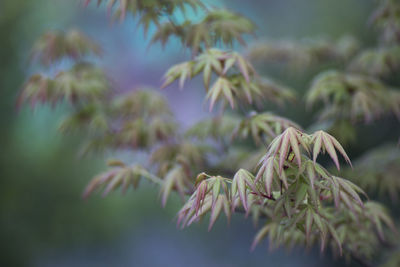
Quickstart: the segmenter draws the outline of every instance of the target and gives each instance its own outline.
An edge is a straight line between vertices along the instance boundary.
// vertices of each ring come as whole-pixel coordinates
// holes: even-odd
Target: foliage
[[[335,42],[324,38],[314,39],[305,39],[297,41],[293,40],[279,40],[281,41],[271,40],[259,41],[253,44],[249,49],[248,55],[253,61],[265,63],[282,63],[294,70],[304,70],[308,67],[331,61],[343,62],[356,53],[359,48],[358,41],[350,36],[344,36]]]
[[[377,191],[397,201],[400,188],[397,177],[399,156],[398,148],[391,147],[369,152],[356,162],[353,170],[347,169],[339,175],[341,160],[353,165],[342,145],[334,136],[348,144],[355,140],[355,125],[374,121],[391,114],[400,115],[400,93],[385,80],[398,68],[399,5],[396,1],[382,0],[371,21],[380,30],[379,47],[361,51],[353,38],[347,36],[334,43],[324,40],[297,42],[277,42],[258,44],[249,49],[249,57],[227,48],[217,48],[218,45],[231,48],[235,40],[244,45],[243,35],[252,33],[255,27],[249,20],[236,13],[223,9],[210,9],[197,0],[150,1],[142,0],[99,0],[98,4],[107,3],[110,11],[123,20],[128,13],[135,16],[146,31],[153,23],[157,28],[150,43],[161,42],[164,46],[171,37],[178,38],[183,46],[192,49],[191,60],[174,65],[165,73],[162,88],[178,81],[181,89],[189,79],[202,75],[210,112],[219,102],[221,109],[217,116],[199,122],[188,129],[183,129],[175,120],[166,100],[158,92],[138,87],[125,95],[118,95],[102,70],[82,60],[86,54],[99,54],[100,49],[84,35],[75,31],[67,33],[61,32],[45,34],[34,48],[33,55],[46,66],[66,57],[74,61],[72,68],[50,77],[43,74],[33,75],[23,87],[18,103],[55,103],[65,100],[71,102],[71,113],[60,126],[62,131],[86,130],[88,140],[84,151],[101,150],[127,150],[136,155],[142,152],[149,160],[145,163],[126,164],[118,160],[109,161],[110,169],[94,178],[85,190],[84,197],[102,188],[104,196],[117,189],[125,193],[130,187],[137,188],[140,180],[147,180],[159,186],[162,204],[166,205],[170,194],[175,190],[185,203],[178,213],[178,224],[184,228],[210,215],[209,231],[222,212],[229,220],[234,213],[250,214],[255,221],[265,221],[254,238],[253,248],[265,239],[269,240],[271,248],[319,245],[323,252],[328,246],[335,255],[370,261],[378,254],[380,246],[397,230],[386,206],[368,199],[363,189],[373,193]],[[311,135],[295,122],[265,110],[265,99],[283,107],[296,98],[292,90],[271,79],[259,75],[250,60],[255,58],[265,62],[280,62],[302,68],[338,60],[346,69],[324,70],[314,78],[306,95],[305,104],[319,108],[319,116]],[[185,13],[187,6],[195,10],[202,8],[205,15],[198,23],[188,20],[176,22],[176,12]],[[337,170],[331,170],[317,161],[321,154],[327,154]],[[262,110],[240,115],[238,108],[243,112],[244,108]],[[231,111],[224,110],[229,104]]]
[[[323,101],[325,105],[324,110],[321,115],[321,120],[332,117],[337,118],[342,118],[354,120],[363,119],[367,122],[378,118],[386,113],[392,112],[399,116],[400,104],[400,95],[398,90],[389,89],[383,83],[376,79],[368,76],[353,74],[346,74],[335,71],[327,71],[318,75],[313,81],[307,95],[307,103],[311,105],[318,101]]]
[[[38,60],[42,64],[46,66],[51,64],[56,61],[58,61],[65,57],[71,58],[75,60],[80,59],[88,54],[101,55],[101,50],[99,46],[78,30],[71,30],[67,32],[57,31],[50,31],[46,33],[37,40],[33,47],[31,54],[31,60]]]
[[[397,203],[399,199],[400,185],[400,181],[398,177],[400,165],[400,152],[394,143],[390,145],[385,145],[370,150],[355,162],[354,172],[358,175],[353,175],[353,180],[363,188],[369,192],[378,194],[382,197],[390,198],[393,202]]]
[[[174,81],[179,79],[179,84],[182,89],[186,80],[194,77],[202,72],[203,74],[203,80],[207,93],[206,99],[210,100],[210,111],[212,110],[217,100],[222,100],[230,105],[231,109],[235,108],[236,102],[241,102],[246,101],[250,104],[256,99],[263,98],[267,98],[281,104],[285,100],[293,99],[293,94],[286,88],[264,79],[260,79],[250,62],[236,52],[224,51],[217,49],[209,49],[191,61],[181,63],[170,68],[164,77],[165,82],[162,87],[166,87]],[[210,88],[210,81],[213,73],[217,78]]]

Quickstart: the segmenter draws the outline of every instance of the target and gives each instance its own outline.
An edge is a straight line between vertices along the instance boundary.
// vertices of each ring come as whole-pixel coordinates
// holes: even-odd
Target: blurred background
[[[248,251],[256,230],[251,222],[237,214],[228,228],[223,218],[208,234],[206,222],[198,224],[184,230],[177,229],[175,215],[181,204],[177,197],[171,200],[165,209],[161,207],[157,188],[145,185],[135,192],[130,191],[125,197],[115,193],[104,199],[96,195],[84,202],[80,197],[86,183],[96,174],[105,169],[104,163],[105,155],[82,157],[78,156],[80,135],[62,136],[57,132],[58,122],[67,107],[38,107],[32,111],[28,106],[17,112],[15,102],[19,89],[29,74],[39,69],[28,65],[29,50],[35,39],[46,30],[79,28],[99,43],[104,48],[104,55],[99,64],[106,69],[118,90],[125,91],[141,85],[160,86],[163,73],[169,66],[187,58],[187,52],[182,52],[178,44],[170,43],[164,51],[158,44],[148,49],[149,43],[131,17],[124,23],[110,23],[104,8],[97,9],[94,5],[84,9],[80,1],[50,0],[0,0],[0,150],[0,238],[1,242],[0,266],[262,266],[343,266],[343,261],[333,261],[329,255],[321,256],[314,250],[307,252],[300,250],[289,253],[283,250],[269,252],[266,244],[260,246],[253,252]],[[239,11],[253,20],[258,26],[257,36],[271,38],[293,38],[327,36],[334,38],[350,33],[367,44],[373,42],[374,34],[367,26],[367,19],[374,7],[373,0],[341,0],[331,1],[309,0],[220,0],[211,3]],[[204,91],[200,84],[192,83],[183,92],[171,87],[162,91],[170,100],[174,110],[183,125],[189,125],[208,114],[203,105]],[[362,141],[349,151],[351,156],[356,156],[368,146],[379,143],[385,138],[396,138],[389,128],[393,120],[389,119],[369,128],[369,135],[361,135]],[[295,105],[279,113],[297,121],[305,126],[314,118]],[[294,77],[288,74],[280,78],[298,90],[300,97],[308,85],[311,76]]]

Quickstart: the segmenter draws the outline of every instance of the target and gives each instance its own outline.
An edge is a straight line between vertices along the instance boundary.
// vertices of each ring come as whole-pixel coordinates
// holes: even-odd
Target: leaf
[[[123,193],[127,190],[128,186],[132,185],[135,189],[141,177],[149,180],[154,183],[159,184],[163,183],[161,179],[153,175],[139,165],[130,166],[118,161],[117,165],[109,170],[93,178],[87,186],[83,194],[84,199],[88,198],[97,188],[105,187],[103,194],[103,198],[104,197],[114,190],[121,186]]]
[[[267,154],[271,155],[275,155],[278,153],[280,153],[279,171],[282,172],[284,162],[288,157],[289,148],[293,152],[296,159],[299,167],[301,166],[301,156],[299,144],[301,144],[304,149],[308,152],[308,148],[303,138],[303,134],[299,130],[292,127],[288,127],[282,134],[277,137],[272,141]]]
[[[305,199],[307,195],[308,188],[307,184],[300,182],[295,194],[295,207],[297,208]]]
[[[210,221],[208,229],[209,232],[217,219],[223,207],[223,198],[220,198],[220,196],[217,196],[217,199],[215,203],[212,208],[211,212]]]
[[[321,149],[321,147],[324,151],[328,151],[328,153],[334,162],[338,170],[340,170],[340,167],[337,155],[335,149],[336,148],[350,165],[352,166],[351,162],[349,158],[343,148],[337,140],[332,136],[325,132],[321,131],[317,131],[311,136],[311,140],[314,144],[313,151],[313,157],[314,163],[315,163],[319,153],[320,153]]]
[[[265,238],[265,237],[271,229],[269,224],[267,224],[259,231],[258,232],[253,241],[251,248],[251,250],[254,250],[256,246],[260,243],[261,240]]]
[[[311,208],[307,208],[306,215],[305,226],[307,243],[309,244],[310,242],[310,237],[312,228],[313,220],[313,215],[314,213],[312,209]]]
[[[307,162],[306,165],[307,176],[310,182],[310,184],[313,190],[314,190],[314,183],[316,179],[316,175],[315,170],[312,164],[310,163],[312,162]]]
[[[125,163],[119,160],[115,159],[111,159],[107,161],[107,165],[111,167],[124,167],[126,166]]]
[[[217,80],[211,88],[207,94],[206,98],[211,100],[210,101],[210,106],[209,110],[211,111],[213,108],[216,101],[223,96],[225,97],[230,104],[231,108],[234,108],[235,104],[235,100],[233,96],[233,93],[235,89],[230,82],[225,78],[221,77],[217,79]]]
[[[202,181],[198,186],[195,192],[195,200],[193,203],[193,207],[196,212],[196,215],[198,215],[198,211],[199,211],[206,197],[207,192],[208,190],[208,186],[207,181]]]
[[[191,61],[187,61],[189,62],[185,62],[172,66],[164,75],[164,82],[160,88],[164,88],[171,84],[176,80],[179,79],[179,85],[182,89],[186,80],[192,78],[193,64],[195,63]]]
[[[315,213],[313,213],[313,220],[317,226],[321,234],[321,252],[322,252],[325,246],[326,239],[327,235],[327,230],[323,221],[319,214]]]
[[[338,247],[340,252],[340,256],[342,256],[343,252],[342,249],[342,245],[339,237],[336,231],[333,227],[333,226],[328,223],[328,225],[327,223],[328,229],[331,235],[335,241]]]
[[[210,231],[222,210],[223,210],[229,222],[231,214],[230,202],[229,201],[226,195],[222,195],[222,194],[218,196],[216,201],[215,203],[212,207],[209,226],[208,229],[208,231]]]
[[[258,192],[254,186],[254,176],[246,170],[242,169],[240,169],[234,176],[234,177],[232,181],[231,194],[232,192],[232,198],[236,197],[236,195],[238,195],[241,202],[246,212],[247,212],[249,208],[247,200],[248,196],[248,192],[247,194],[249,188],[254,192],[252,193],[256,193]],[[235,206],[235,205],[231,206],[234,210]]]
[[[364,205],[361,199],[355,189],[352,188],[356,188],[358,192],[363,192],[363,190],[352,183],[344,179],[337,177],[333,177],[339,184],[344,191],[349,195],[362,207],[364,207]],[[364,195],[366,195],[365,192]]]
[[[265,170],[263,175],[265,186],[266,191],[269,197],[270,195],[271,197],[272,186],[274,174],[274,157],[268,157],[263,164],[264,164],[266,169]]]
[[[31,60],[37,60],[46,67],[65,58],[69,58],[75,60],[79,60],[88,55],[95,55],[100,56],[102,53],[101,49],[96,43],[83,33],[76,29],[72,29],[66,32],[62,31],[49,31],[42,35],[35,43],[30,56]]]

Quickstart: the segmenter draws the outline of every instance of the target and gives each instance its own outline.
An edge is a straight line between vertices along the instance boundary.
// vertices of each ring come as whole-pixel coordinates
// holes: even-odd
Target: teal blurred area
[[[57,124],[69,106],[25,108],[16,111],[15,104],[19,89],[29,74],[39,69],[28,65],[29,48],[40,34],[49,29],[79,28],[100,43],[106,53],[99,63],[107,70],[118,90],[125,91],[143,84],[148,84],[156,87],[160,86],[160,78],[167,67],[185,58],[177,43],[172,43],[163,51],[159,45],[148,49],[148,43],[132,18],[128,18],[127,23],[110,23],[104,9],[96,9],[93,5],[85,10],[79,1],[51,0],[1,0],[0,5],[0,129],[0,206],[1,214],[0,227],[1,245],[0,266],[274,266],[342,266],[342,262],[333,262],[329,255],[324,258],[318,257],[318,251],[306,252],[299,250],[289,254],[284,251],[268,252],[266,245],[261,246],[254,252],[249,252],[251,241],[256,232],[251,223],[240,216],[235,217],[229,228],[223,220],[208,234],[205,222],[182,231],[175,227],[175,214],[180,204],[178,198],[172,198],[165,209],[161,207],[157,189],[146,184],[138,190],[123,196],[115,193],[105,199],[95,196],[86,201],[81,200],[82,190],[90,178],[104,169],[105,155],[79,156],[80,135],[62,136],[57,131]],[[212,4],[229,6],[252,18],[259,26],[258,35],[276,38],[326,35],[336,37],[346,34],[352,34],[369,42],[374,35],[366,29],[366,19],[373,6],[373,1],[355,0],[322,1],[318,0],[260,0],[246,1],[212,1]],[[174,110],[185,125],[207,115],[203,108],[203,91],[198,85],[181,92],[172,88],[164,92],[173,103]],[[305,123],[311,120],[307,114],[298,112],[295,107],[287,112],[293,118]],[[308,83],[304,80],[287,81],[304,89]]]

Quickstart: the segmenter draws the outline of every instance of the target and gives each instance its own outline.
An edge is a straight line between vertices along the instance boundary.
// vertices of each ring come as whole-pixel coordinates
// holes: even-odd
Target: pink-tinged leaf
[[[242,173],[242,176],[244,180],[247,185],[253,192],[254,193],[259,193],[255,186],[255,179],[253,175],[248,171],[244,169],[243,169],[238,170]]]
[[[246,81],[246,82],[250,82],[250,76],[248,70],[248,64],[244,58],[239,55],[235,58],[237,58],[237,63],[238,67],[243,75]]]
[[[282,168],[283,170],[284,163],[287,157],[290,140],[290,138],[289,134],[285,134],[282,138],[282,142],[280,146],[281,147],[280,149],[279,166],[279,173],[282,173]]]
[[[348,156],[345,151],[341,145],[333,136],[329,135],[328,135],[335,148],[338,150],[345,159],[348,164],[352,167],[352,164]]]
[[[221,92],[222,88],[222,78],[219,78],[213,85],[211,89],[208,92],[206,96],[207,99],[210,99],[210,104],[209,111],[212,111],[213,108],[215,103],[217,100]]]
[[[338,170],[340,170],[340,167],[337,155],[334,147],[330,140],[326,135],[322,135],[322,140],[325,148],[328,153],[334,162]]]
[[[291,127],[292,128],[288,128],[290,131],[290,140],[291,148],[297,160],[297,163],[300,168],[301,165],[301,155],[300,150],[298,144],[298,140],[296,134],[296,132],[297,130]]]
[[[267,122],[260,122],[258,125],[258,127],[264,131],[266,133],[272,137],[276,137],[276,135],[272,128],[269,126]]]
[[[340,170],[340,166],[337,154],[335,149],[337,149],[344,158],[349,165],[352,166],[351,162],[345,151],[338,141],[332,136],[322,131],[319,131],[315,133],[314,132],[312,140],[314,143],[313,155],[313,159],[314,163],[315,163],[319,153],[320,153],[322,147],[326,150],[334,162],[338,170]]]
[[[276,155],[278,151],[280,146],[281,146],[283,137],[285,136],[285,132],[273,139],[273,140],[269,146],[268,153],[268,154],[272,154],[272,151],[274,156]]]
[[[236,180],[232,180],[231,187],[231,195],[233,200],[234,198],[237,194],[238,190],[238,186],[237,185]]]
[[[321,253],[325,247],[327,232],[327,230],[323,223],[321,218],[317,213],[313,213],[313,220],[317,226],[321,234]]]
[[[221,212],[223,205],[223,201],[225,200],[221,197],[223,196],[218,196],[216,201],[212,208],[211,212],[210,221],[208,229],[209,232],[211,230],[215,222],[219,216]]]
[[[288,185],[287,179],[285,171],[281,171],[279,174],[279,168],[278,164],[275,164],[275,166],[276,174],[277,172],[280,179],[283,183],[286,189],[288,189],[289,186]]]
[[[124,195],[126,192],[130,184],[132,184],[135,189],[137,185],[137,183],[139,179],[135,179],[135,177],[133,173],[130,173],[125,176],[122,182],[122,194]]]
[[[316,136],[314,141],[313,152],[313,160],[315,164],[317,159],[318,155],[320,152],[322,143],[321,132],[319,132],[315,133]]]
[[[382,224],[381,222],[385,223],[391,230],[391,231],[397,235],[398,231],[392,219],[389,215],[387,209],[380,204],[370,201],[366,203],[366,207],[368,211],[369,216],[373,221],[375,225],[377,228],[378,233],[380,233],[382,239],[384,240],[384,237],[382,229]]]
[[[338,183],[335,177],[331,177],[330,180],[331,183],[329,184],[331,185],[330,189],[333,196],[334,201],[336,209],[337,208],[339,207],[339,202],[340,202],[339,198],[339,194],[340,188]]]
[[[212,69],[210,64],[206,64],[203,71],[203,82],[206,89],[208,92],[211,76],[211,71]]]
[[[215,58],[214,57],[211,61],[212,68],[217,75],[221,76],[221,74],[223,71],[222,66],[220,60],[219,60]]]
[[[174,185],[175,171],[172,171],[168,173],[164,180],[164,182],[161,188],[161,193],[162,193],[161,197],[162,201],[162,205],[164,208],[166,204],[169,196],[172,190]]]
[[[349,197],[345,192],[341,191],[339,193],[341,199],[350,210],[356,217],[358,217],[356,212],[355,205],[354,207],[355,203],[352,201],[351,201]]]
[[[187,78],[191,76],[190,69],[184,69],[181,74],[180,76],[179,83],[179,87],[181,90],[184,86],[184,84]]]
[[[194,216],[195,216],[195,211],[194,209],[190,207],[191,202],[187,202],[182,208],[179,212],[178,215],[177,226],[181,225],[181,228],[184,228],[187,224],[190,218]]]
[[[225,62],[224,70],[223,71],[224,76],[228,71],[235,63],[236,59],[232,57],[230,58],[228,58]]]
[[[364,207],[364,205],[361,199],[357,193],[347,182],[347,181],[341,178],[337,177],[335,177],[335,178],[340,185],[346,193],[350,195],[361,207]]]
[[[211,199],[212,198],[208,198],[206,199],[205,199],[199,210],[200,211],[197,211],[195,215],[187,222],[187,226],[191,225],[193,222],[197,221],[210,210],[212,206]]]
[[[270,198],[271,194],[271,192],[274,174],[274,157],[269,157],[266,162],[266,168],[264,173],[264,177],[265,187],[267,194]]]
[[[215,205],[215,201],[216,201],[218,196],[219,196],[221,186],[221,182],[220,179],[216,178],[215,177],[215,181],[213,185],[212,186],[212,197],[213,205]]]
[[[249,104],[252,104],[252,100],[251,91],[250,87],[246,84],[244,84],[243,83],[242,88],[244,92],[246,97]]]
[[[259,231],[255,237],[251,246],[251,250],[254,250],[257,245],[263,240],[270,230],[270,226],[271,225],[267,224]]]
[[[314,188],[314,184],[316,177],[316,173],[314,167],[311,163],[312,162],[308,162],[307,165],[306,169],[307,173],[307,176],[310,182],[311,187],[312,187],[313,190]]]
[[[330,179],[330,175],[328,175],[328,172],[320,165],[316,163],[315,162],[314,167],[315,171],[321,176],[326,179]]]
[[[98,188],[98,187],[112,179],[117,172],[117,170],[115,170],[99,175],[92,179],[85,189],[83,195],[82,193],[82,198],[85,199],[87,199],[92,192]]]
[[[226,196],[222,196],[223,198],[223,206],[224,212],[227,218],[228,224],[230,223],[231,215],[231,207],[230,202]]]
[[[342,256],[342,247],[340,239],[335,229],[329,224],[327,224],[328,228],[329,231],[331,235],[337,244],[338,248],[339,248],[340,256]]]
[[[352,182],[348,180],[342,179],[346,181],[346,185],[347,184],[354,190],[358,193],[364,195],[364,198],[365,196],[368,200],[368,196],[365,191],[358,186]]]
[[[205,180],[201,182],[197,188],[195,194],[195,201],[193,202],[193,206],[192,206],[196,212],[196,216],[205,198],[207,190],[207,181]]]
[[[237,184],[237,188],[240,200],[241,200],[243,207],[247,212],[248,208],[247,201],[246,188],[246,184],[242,176],[242,174],[240,171],[235,174],[232,184],[233,183]]]
[[[232,92],[232,88],[229,82],[230,81],[224,80],[224,83],[222,85],[222,91],[227,99],[232,109],[234,109],[234,98]]]
[[[102,197],[106,197],[110,192],[118,187],[122,182],[123,178],[125,174],[126,173],[120,172],[114,177],[113,178],[109,184],[108,184],[103,192]]]

